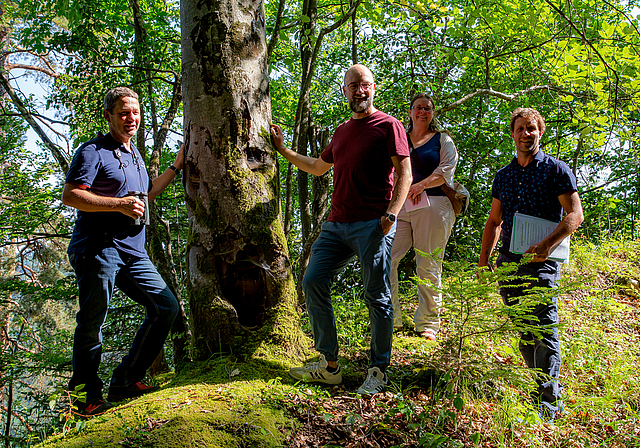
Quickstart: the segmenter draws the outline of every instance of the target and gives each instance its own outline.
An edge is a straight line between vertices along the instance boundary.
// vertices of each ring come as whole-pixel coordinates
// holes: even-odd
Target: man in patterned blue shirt
[[[479,263],[480,267],[488,266],[490,256],[502,232],[502,243],[496,265],[521,262],[522,255],[514,254],[509,251],[514,214],[517,212],[557,222],[558,226],[544,240],[530,246],[525,253],[534,255],[530,262],[521,266],[514,275],[538,279],[534,281],[515,280],[509,283],[510,288],[501,288],[500,292],[506,305],[514,305],[532,286],[554,288],[560,276],[560,264],[548,259],[551,250],[582,223],[584,217],[574,174],[565,163],[543,153],[538,145],[545,128],[544,119],[537,110],[529,108],[518,108],[511,115],[510,127],[517,154],[511,163],[497,172],[492,189],[492,207],[484,229]],[[558,380],[561,362],[558,329],[557,297],[553,297],[550,302],[537,305],[531,312],[530,319],[524,320],[527,325],[546,327],[535,334],[529,332],[521,334],[519,348],[528,367],[537,369],[545,375],[537,377],[538,388],[533,398],[539,409],[541,417],[552,420],[562,407],[561,392],[562,386]],[[567,213],[562,217],[563,210]]]

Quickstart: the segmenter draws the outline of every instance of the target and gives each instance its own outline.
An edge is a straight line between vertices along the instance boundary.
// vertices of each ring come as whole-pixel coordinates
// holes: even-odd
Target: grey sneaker
[[[312,362],[303,367],[291,368],[289,371],[290,376],[297,380],[309,382],[318,382],[332,385],[341,384],[342,378],[341,369],[339,365],[337,370],[334,372],[327,371],[328,363],[323,355],[321,353],[319,362]]]
[[[373,395],[383,391],[388,383],[388,379],[386,374],[380,371],[379,367],[373,367],[368,369],[368,373],[367,377],[362,385],[358,388],[357,393],[363,395]]]

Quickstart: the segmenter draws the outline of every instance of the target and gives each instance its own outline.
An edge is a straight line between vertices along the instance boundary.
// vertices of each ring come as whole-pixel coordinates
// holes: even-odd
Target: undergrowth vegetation
[[[161,391],[123,405],[85,423],[64,412],[60,415],[69,422],[66,433],[48,441],[45,446],[205,447],[259,447],[276,446],[305,447],[640,447],[640,374],[637,363],[640,353],[640,242],[612,240],[598,247],[578,241],[573,248],[571,264],[564,266],[559,301],[563,363],[561,374],[565,409],[552,423],[541,421],[528,399],[534,383],[519,354],[516,326],[508,308],[502,306],[495,281],[508,272],[483,273],[481,281],[476,280],[476,267],[462,263],[446,264],[443,279],[444,305],[443,328],[436,343],[428,341],[413,333],[412,318],[417,301],[415,283],[407,284],[402,299],[405,327],[394,335],[392,363],[388,370],[391,383],[386,392],[367,398],[354,393],[364,378],[368,363],[369,338],[368,313],[356,290],[334,298],[344,379],[341,385],[329,387],[294,382],[287,374],[288,368],[302,362],[280,355],[271,359],[220,357],[194,366],[171,380]],[[543,294],[531,300],[545,300]]]

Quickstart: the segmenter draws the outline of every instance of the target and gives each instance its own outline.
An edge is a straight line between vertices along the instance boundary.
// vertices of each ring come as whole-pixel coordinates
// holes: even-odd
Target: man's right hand
[[[283,132],[281,126],[271,123],[270,128],[273,143],[277,151],[291,163],[300,169],[311,174],[318,176],[322,175],[330,169],[332,165],[326,162],[319,157],[317,158],[305,156],[285,147],[283,141]]]
[[[136,197],[134,196],[127,196],[120,198],[120,204],[118,210],[119,211],[132,219],[136,219],[143,216],[144,212],[144,202]]]
[[[384,234],[385,235],[387,235],[390,231],[393,226],[394,222],[390,221],[386,216],[382,216],[380,220],[381,220],[381,227]]]
[[[283,133],[282,129],[279,125],[275,124],[271,124],[271,129],[270,129],[273,140],[274,145],[279,152],[282,153],[281,147],[282,148],[283,146]]]

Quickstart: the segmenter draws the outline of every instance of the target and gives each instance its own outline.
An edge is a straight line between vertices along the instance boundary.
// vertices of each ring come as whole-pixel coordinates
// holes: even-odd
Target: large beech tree
[[[287,246],[280,220],[278,169],[268,130],[271,117],[264,7],[261,1],[241,0],[204,1],[182,0],[181,6],[182,54],[184,104],[184,132],[187,152],[184,177],[189,226],[187,253],[188,278],[187,285],[190,302],[195,356],[200,359],[233,347],[233,343],[259,340],[283,329],[283,314],[294,309],[295,300]]]

